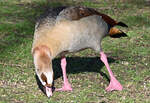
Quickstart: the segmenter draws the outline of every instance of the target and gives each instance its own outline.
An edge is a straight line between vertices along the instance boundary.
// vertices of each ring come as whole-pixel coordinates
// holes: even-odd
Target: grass
[[[150,101],[150,43],[150,32],[150,5],[148,0],[114,0],[110,1],[108,0],[95,0],[91,1],[87,0],[75,1],[63,0],[63,2],[52,2],[49,0],[4,0],[0,2],[0,103],[149,103]],[[99,59],[99,55],[93,51],[89,50],[85,50],[78,53],[72,54],[67,55],[67,62],[68,60],[67,71],[69,80],[72,84],[73,90],[72,92],[55,92],[51,98],[47,98],[39,88],[36,81],[34,67],[31,53],[31,49],[33,37],[35,21],[37,17],[49,7],[61,6],[59,5],[80,5],[95,8],[99,11],[105,13],[109,15],[116,20],[125,22],[130,28],[120,28],[128,34],[128,38],[113,39],[108,37],[104,39],[102,44],[104,52],[108,55],[110,66],[115,75],[124,87],[123,91],[106,92],[105,89],[108,85],[108,73],[104,65]],[[62,84],[62,76],[60,66],[60,59],[58,56],[53,62],[55,74],[55,85],[58,89]]]

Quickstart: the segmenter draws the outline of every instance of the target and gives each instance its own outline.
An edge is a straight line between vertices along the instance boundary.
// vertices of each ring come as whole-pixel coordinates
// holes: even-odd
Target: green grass
[[[61,2],[51,2],[51,0],[1,0],[0,3],[0,103],[149,103],[150,101],[150,31],[150,5],[148,1],[144,0],[92,0],[94,1],[86,0],[78,0],[74,1],[68,0],[64,0]],[[63,5],[80,5],[95,8],[99,11],[105,13],[109,15],[113,18],[119,21],[125,22],[130,28],[120,28],[128,34],[128,38],[113,39],[108,37],[104,39],[102,44],[104,52],[108,55],[110,66],[115,75],[124,87],[123,91],[106,92],[105,89],[108,85],[109,81],[107,80],[108,74],[107,70],[103,64],[99,59],[99,54],[98,54],[91,50],[85,50],[78,53],[72,54],[67,55],[67,59],[68,63],[67,68],[67,72],[69,80],[72,84],[73,90],[72,92],[55,92],[51,98],[47,98],[39,88],[36,81],[34,67],[31,53],[31,49],[33,37],[35,21],[38,16],[47,8],[50,7],[60,6]],[[55,73],[55,87],[61,87],[62,83],[62,76],[60,66],[60,58],[58,57],[53,61],[53,65]],[[100,75],[100,73],[105,75]]]

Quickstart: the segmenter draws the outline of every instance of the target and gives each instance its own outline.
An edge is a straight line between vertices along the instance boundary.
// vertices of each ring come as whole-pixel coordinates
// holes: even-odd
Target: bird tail
[[[109,32],[109,36],[113,38],[128,37],[127,36],[127,34],[120,30],[114,27],[110,28]],[[121,25],[122,25],[122,24],[121,23]]]
[[[117,24],[116,25],[124,27],[128,27],[125,23],[121,22],[117,22]]]

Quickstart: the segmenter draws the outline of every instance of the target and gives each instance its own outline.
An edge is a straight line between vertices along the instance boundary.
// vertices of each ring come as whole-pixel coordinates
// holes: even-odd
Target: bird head
[[[53,75],[52,62],[51,57],[48,51],[46,50],[48,49],[42,48],[36,48],[34,51],[33,58],[34,56],[34,60],[35,70],[37,75],[41,83],[45,88],[46,92],[46,94],[48,97],[52,96],[52,92],[53,80]]]

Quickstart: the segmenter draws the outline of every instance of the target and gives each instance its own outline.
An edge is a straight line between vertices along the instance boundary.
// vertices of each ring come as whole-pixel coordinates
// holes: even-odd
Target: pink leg
[[[67,66],[66,58],[64,56],[61,60],[61,66],[63,74],[63,77],[64,83],[62,88],[56,89],[56,91],[72,91],[72,89],[70,83],[68,81],[66,73],[66,64]]]
[[[100,52],[101,58],[101,59],[105,65],[107,69],[110,76],[110,83],[108,87],[105,89],[108,91],[116,90],[120,90],[120,91],[124,88],[122,86],[117,80],[113,74],[109,66],[106,55],[105,56],[104,52]]]

